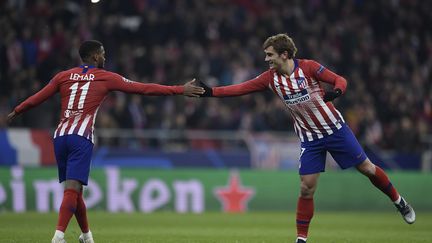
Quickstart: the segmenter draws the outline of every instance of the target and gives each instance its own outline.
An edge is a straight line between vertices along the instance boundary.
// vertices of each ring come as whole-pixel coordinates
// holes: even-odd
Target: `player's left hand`
[[[195,77],[194,79],[188,82],[183,86],[184,88],[184,90],[183,95],[191,97],[200,97],[203,93],[204,95],[205,90],[201,87],[197,86],[194,84],[196,80]]]
[[[325,93],[323,98],[324,102],[327,102],[332,101],[338,97],[342,95],[342,93],[341,89],[338,88],[333,91],[328,91]]]
[[[199,84],[205,91],[206,92],[202,94],[201,97],[213,97],[213,92],[212,88],[205,84],[204,82],[200,81],[199,80]]]
[[[9,125],[10,124],[14,118],[18,115],[14,110],[13,112],[9,113],[7,117],[7,121]]]

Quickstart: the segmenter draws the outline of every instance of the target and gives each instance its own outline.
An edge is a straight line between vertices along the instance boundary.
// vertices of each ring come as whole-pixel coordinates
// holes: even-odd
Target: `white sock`
[[[92,237],[92,234],[90,230],[86,233],[82,233],[84,237],[88,238],[86,237]]]
[[[54,236],[55,237],[63,239],[64,237],[64,232],[57,230],[56,229]]]
[[[399,205],[401,201],[401,196],[399,195],[398,199],[395,201],[393,202],[398,205]]]

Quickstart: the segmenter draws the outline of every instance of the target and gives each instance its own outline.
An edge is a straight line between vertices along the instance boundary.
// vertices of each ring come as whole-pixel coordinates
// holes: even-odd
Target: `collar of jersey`
[[[81,65],[80,64],[80,68],[95,68],[95,66],[91,65],[83,65],[85,64]]]
[[[298,66],[298,60],[297,59],[293,59],[294,63],[294,67],[293,70],[295,70]]]

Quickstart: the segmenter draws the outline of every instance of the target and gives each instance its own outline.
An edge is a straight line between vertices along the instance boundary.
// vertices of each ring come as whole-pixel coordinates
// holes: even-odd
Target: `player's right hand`
[[[9,113],[7,117],[7,121],[9,125],[10,124],[14,118],[18,115],[14,110],[13,112]]]
[[[205,90],[201,87],[194,85],[196,79],[194,79],[188,82],[184,85],[184,90],[183,95],[191,97],[200,97],[203,93],[204,95]]]

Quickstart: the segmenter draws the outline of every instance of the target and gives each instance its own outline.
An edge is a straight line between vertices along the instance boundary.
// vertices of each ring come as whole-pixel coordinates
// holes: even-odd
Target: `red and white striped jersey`
[[[341,124],[345,122],[340,112],[335,108],[331,102],[324,103],[323,99],[324,91],[319,81],[322,81],[331,84],[345,92],[346,86],[346,80],[342,77],[334,73],[315,61],[303,59],[294,59],[294,69],[291,75],[278,74],[274,69],[270,69],[253,79],[244,82],[240,84],[213,88],[213,95],[218,97],[229,96],[237,96],[267,89],[271,89],[286,105],[294,121],[294,129],[302,142],[315,140],[331,134],[342,127]]]
[[[61,106],[60,121],[58,126],[54,133],[54,138],[61,136],[74,134],[85,137],[94,143],[94,125],[98,109],[105,98],[110,91],[121,91],[129,93],[148,95],[167,95],[182,94],[184,90],[182,86],[169,86],[154,84],[147,84],[131,81],[118,74],[90,66],[84,65],[59,73],[40,91],[27,99],[14,109],[16,113],[21,113],[43,102],[50,97],[59,91],[61,98]]]

